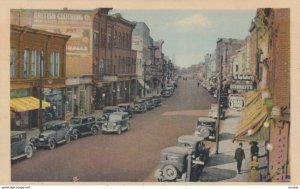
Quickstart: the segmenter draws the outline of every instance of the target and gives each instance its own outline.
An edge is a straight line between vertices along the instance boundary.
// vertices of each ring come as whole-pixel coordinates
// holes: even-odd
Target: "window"
[[[34,49],[31,53],[31,77],[34,77],[32,78],[36,77],[36,71],[37,67],[36,69],[37,65],[37,51],[35,50]]]
[[[117,44],[117,31],[115,31],[114,40],[114,46],[118,45]]]
[[[122,36],[121,38],[121,32],[119,32],[119,45],[117,46],[121,47],[122,45],[122,41],[121,43],[122,39],[121,41]]]
[[[38,73],[39,75],[41,70],[41,75],[43,78],[44,74],[44,55],[42,50],[40,53],[40,55],[38,59],[39,60],[38,65]]]
[[[99,47],[99,33],[98,32],[94,32],[93,37],[93,39],[94,47],[97,48]]]
[[[240,66],[236,65],[236,72],[238,72],[239,67]]]
[[[15,50],[16,49],[12,48],[10,50],[10,78],[14,78],[15,76]]]
[[[125,34],[123,32],[122,39],[122,47],[124,48],[126,46],[125,41]]]
[[[50,76],[54,77],[58,77],[59,75],[59,53],[57,52],[51,52],[50,57]]]
[[[72,101],[73,93],[71,88],[67,88],[66,95],[66,105],[65,103],[66,112],[72,112]]]
[[[24,78],[28,78],[29,63],[29,49],[25,49],[24,52],[24,58],[23,62],[24,60],[23,65],[24,63],[23,67],[24,66],[23,70],[23,74]]]
[[[107,36],[107,48],[110,49],[111,49],[111,36]]]

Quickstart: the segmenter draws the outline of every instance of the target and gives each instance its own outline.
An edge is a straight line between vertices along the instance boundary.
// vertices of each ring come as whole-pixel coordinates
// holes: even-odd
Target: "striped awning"
[[[268,109],[266,105],[259,92],[250,92],[245,94],[245,102],[246,106],[241,115],[241,119],[239,123],[239,127],[237,128],[234,140],[258,141],[262,141],[267,140],[268,132],[268,128],[266,128],[262,127],[265,121],[267,120],[268,116]]]
[[[35,98],[31,96],[28,97],[16,98],[10,100],[10,104],[11,110],[15,111],[16,112],[21,112],[33,110],[39,109],[40,105],[40,103],[39,99]],[[42,109],[44,109],[48,107],[50,107],[50,103],[46,102],[47,101],[42,101]]]

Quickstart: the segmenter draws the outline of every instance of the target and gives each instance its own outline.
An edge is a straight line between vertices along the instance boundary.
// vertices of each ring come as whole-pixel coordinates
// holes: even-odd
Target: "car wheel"
[[[117,132],[119,136],[122,132],[121,129],[122,128],[119,128]]]
[[[98,131],[96,128],[92,128],[91,133],[92,131],[92,135],[96,135]]]
[[[52,138],[49,142],[49,149],[52,150],[54,149],[56,144],[54,140]]]
[[[166,179],[171,181],[177,178],[178,174],[176,168],[172,165],[168,165],[164,167],[162,171],[163,171],[163,175]]]
[[[30,146],[26,146],[25,149],[26,158],[28,158],[28,159],[32,157],[33,155],[33,147],[29,145]]]
[[[79,138],[79,133],[77,131],[73,133],[73,139],[76,140]]]
[[[65,137],[66,143],[70,143],[71,139],[70,135],[68,133]]]

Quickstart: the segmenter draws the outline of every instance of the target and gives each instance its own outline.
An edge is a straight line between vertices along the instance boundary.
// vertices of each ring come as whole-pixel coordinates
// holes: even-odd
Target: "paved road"
[[[175,145],[178,137],[185,134],[190,134],[194,132],[195,124],[198,116],[206,115],[211,103],[215,103],[215,99],[210,96],[202,87],[198,88],[196,80],[189,80],[185,81],[181,80],[173,96],[164,100],[162,106],[143,114],[137,114],[131,121],[131,127],[129,132],[126,132],[121,135],[106,135],[88,136],[72,142],[66,145],[61,145],[52,151],[45,149],[41,149],[30,159],[19,160],[12,164],[12,181],[73,181],[73,177],[77,177],[81,181],[147,181],[154,176],[152,174],[159,162],[160,149],[170,146]]]

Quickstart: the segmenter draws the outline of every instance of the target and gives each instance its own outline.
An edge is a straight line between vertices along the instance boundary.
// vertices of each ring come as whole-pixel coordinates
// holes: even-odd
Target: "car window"
[[[213,126],[213,122],[208,122],[198,121],[197,125],[200,126],[211,126],[209,127]]]
[[[184,143],[178,142],[178,146],[191,148],[191,145],[187,143]]]
[[[57,130],[59,130],[63,128],[63,125],[61,124],[59,125],[57,125]]]
[[[88,120],[88,122],[94,122],[95,120],[95,118],[93,117],[89,117]]]
[[[20,136],[19,135],[15,135],[11,137],[11,143],[14,143],[20,141]]]
[[[79,118],[72,118],[70,121],[71,124],[79,124],[81,119]]]
[[[82,119],[82,123],[84,124],[88,123],[88,119],[87,118],[83,118],[85,119]]]
[[[55,125],[44,125],[43,130],[55,130]]]

